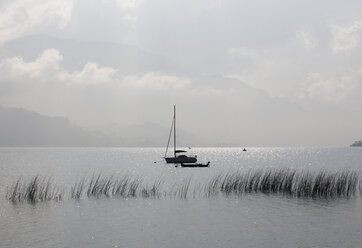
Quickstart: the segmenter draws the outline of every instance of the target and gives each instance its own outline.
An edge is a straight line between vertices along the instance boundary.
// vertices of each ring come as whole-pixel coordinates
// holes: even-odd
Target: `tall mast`
[[[174,157],[176,157],[176,107],[174,104]]]

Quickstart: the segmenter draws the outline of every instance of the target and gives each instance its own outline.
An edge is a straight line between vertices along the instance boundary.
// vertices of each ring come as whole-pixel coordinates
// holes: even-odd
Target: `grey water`
[[[130,175],[141,178],[146,182],[161,178],[169,186],[191,178],[193,185],[204,182],[218,174],[254,168],[295,168],[299,170],[320,170],[337,171],[343,169],[353,170],[362,175],[362,149],[358,148],[248,148],[248,152],[243,152],[241,148],[195,148],[190,151],[197,154],[200,162],[212,161],[210,168],[177,168],[162,161],[164,148],[0,148],[0,247],[206,247],[362,247],[362,200],[359,194],[351,198],[327,199],[318,199],[296,198],[270,194],[248,194],[240,196],[192,197],[185,199],[166,197],[158,199],[128,198],[84,198],[76,200],[65,197],[61,202],[54,201],[32,204],[26,202],[14,204],[6,199],[6,190],[20,177],[27,179],[38,174],[50,177],[60,188],[69,189],[74,182],[83,178],[88,178],[95,174],[110,175]]]

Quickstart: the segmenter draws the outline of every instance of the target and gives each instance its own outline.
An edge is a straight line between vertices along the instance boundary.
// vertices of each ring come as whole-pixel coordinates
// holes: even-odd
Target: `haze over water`
[[[11,119],[9,126],[0,121],[0,146],[164,146],[174,105],[178,105],[178,127],[186,145],[199,146],[346,146],[361,138],[362,112],[362,63],[360,55],[362,51],[362,2],[353,0],[348,2],[331,1],[269,1],[201,0],[197,2],[180,0],[167,1],[163,0],[59,0],[2,0],[0,4],[0,59],[0,106],[36,112]],[[4,113],[0,107],[0,120],[14,115]],[[28,119],[40,113],[43,118]]]
[[[362,137],[362,1],[230,0],[61,0],[0,0],[0,247],[203,247],[354,247],[361,247],[362,214],[361,185],[359,180],[357,194],[347,198],[341,189],[353,180],[347,180],[345,175],[361,176],[362,149],[346,147]],[[331,186],[339,197],[301,197],[297,194],[273,194],[265,191],[231,194],[219,191],[206,194],[207,184],[228,175],[232,177],[259,169],[271,178],[281,171],[288,178],[278,181],[289,189],[288,172],[300,171],[307,181],[317,175],[327,175],[320,188]],[[124,174],[144,190],[136,196],[89,197],[84,191],[79,200],[71,199],[71,189],[85,180],[86,184],[99,175],[114,184]],[[211,162],[210,168],[179,168],[164,164],[163,157],[175,104],[177,112],[177,145],[208,148],[192,148],[201,163]],[[60,191],[49,202],[32,202],[17,191],[32,192],[33,187],[16,187],[32,178],[44,186],[49,178]],[[304,189],[311,190],[311,184],[306,183]],[[65,197],[60,201],[53,200],[61,195]],[[265,186],[276,185],[266,180]],[[163,197],[153,197],[156,191]]]
[[[212,161],[210,168],[188,169],[165,164],[161,159],[165,148],[1,148],[0,153],[1,182],[0,247],[206,247],[358,247],[362,241],[362,202],[359,195],[350,198],[326,199],[294,198],[276,194],[251,193],[240,196],[230,196],[220,195],[209,198],[202,196],[193,197],[191,192],[187,199],[167,197],[159,199],[128,198],[83,198],[79,201],[66,198],[60,202],[54,201],[32,205],[26,202],[14,205],[5,199],[6,186],[12,185],[20,175],[27,179],[38,173],[52,177],[58,186],[69,188],[78,178],[88,177],[100,172],[104,175],[121,174],[128,174],[152,181],[158,178],[163,178],[167,186],[191,178],[193,183],[204,183],[213,176],[223,172],[237,171],[252,168],[288,168],[307,169],[312,171],[350,169],[361,173],[362,150],[358,148],[248,148],[247,153],[238,148],[201,148],[193,149],[201,161],[205,159]]]

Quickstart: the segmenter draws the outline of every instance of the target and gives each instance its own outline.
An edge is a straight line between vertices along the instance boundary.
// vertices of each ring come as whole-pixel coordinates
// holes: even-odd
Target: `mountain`
[[[71,123],[68,119],[61,117],[49,117],[28,110],[16,108],[8,108],[0,107],[0,146],[79,146],[93,146],[100,143],[100,139],[79,127]]]
[[[28,110],[17,108],[6,108],[0,106],[0,147],[57,147],[100,146],[140,146],[145,147],[166,146],[169,129],[153,123],[148,123],[124,126],[116,125],[107,128],[107,131],[90,131],[71,123],[67,118],[61,117],[50,117]],[[179,131],[183,144],[187,144],[198,145],[197,140],[194,136],[182,130]]]

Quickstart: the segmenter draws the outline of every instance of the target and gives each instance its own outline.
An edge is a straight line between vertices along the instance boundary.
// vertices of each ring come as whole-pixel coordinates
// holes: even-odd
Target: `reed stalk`
[[[292,197],[300,198],[329,199],[345,197],[343,198],[349,198],[353,196],[358,192],[362,193],[362,185],[356,172],[347,170],[342,170],[335,172],[331,172],[324,170],[317,172],[313,172],[305,170],[299,171],[295,169],[287,168],[267,168],[263,169],[253,169],[245,171],[230,172],[217,174],[204,182],[191,183],[191,178],[186,179],[180,184],[174,184],[170,187],[164,187],[164,181],[159,178],[147,184],[140,178],[127,175],[121,176],[104,176],[100,174],[95,174],[87,180],[83,179],[79,180],[70,187],[69,198],[78,200],[84,197],[90,198],[94,197],[98,198],[103,197],[134,198],[160,198],[165,196],[183,199],[187,199],[190,191],[195,199],[196,195],[202,195],[207,198],[210,198],[220,194],[227,196],[232,195],[241,196],[244,194],[280,194]],[[25,201],[30,203],[45,202],[53,200],[62,200],[65,193],[65,187],[62,191],[55,185],[50,177],[44,177],[36,175],[26,182],[21,176],[12,186],[8,187],[6,196],[8,200],[14,203],[24,202]]]

